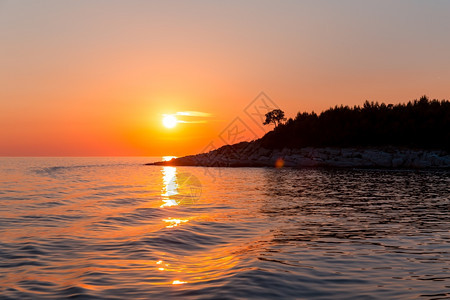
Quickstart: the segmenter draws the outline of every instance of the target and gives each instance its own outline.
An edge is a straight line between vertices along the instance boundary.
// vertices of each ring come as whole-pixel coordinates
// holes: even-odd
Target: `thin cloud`
[[[190,121],[181,120],[177,120],[178,123],[185,123],[196,124],[203,123],[207,123],[207,121],[206,120]]]
[[[211,116],[211,114],[210,113],[195,111],[180,111],[182,112],[177,112],[173,115],[182,118],[177,120],[178,123],[195,124],[207,123],[207,120],[203,120],[202,118],[206,118]]]
[[[212,116],[210,115],[212,114],[203,112],[195,111],[185,111],[183,112],[178,112],[174,115],[181,116],[199,117],[207,117]]]

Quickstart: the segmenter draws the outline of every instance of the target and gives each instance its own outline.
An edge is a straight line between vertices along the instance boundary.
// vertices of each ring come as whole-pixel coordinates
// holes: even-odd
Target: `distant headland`
[[[273,123],[277,126],[261,138],[253,141],[224,146],[210,152],[177,158],[167,161],[152,163],[147,165],[228,167],[356,167],[379,168],[450,168],[450,100],[430,100],[424,96],[417,100],[411,101],[405,104],[382,104],[366,101],[363,106],[336,106],[320,113],[298,113],[296,117],[285,122],[284,113],[279,110],[267,113],[265,124]]]

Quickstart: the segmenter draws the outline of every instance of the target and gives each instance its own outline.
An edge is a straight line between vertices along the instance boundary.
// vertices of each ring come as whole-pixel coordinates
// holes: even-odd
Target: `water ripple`
[[[396,299],[415,298],[438,299],[450,298],[450,171],[368,170],[212,169],[206,174],[202,168],[145,167],[141,158],[4,159],[0,172],[0,299],[146,299],[150,298],[217,299],[253,298],[308,299]],[[179,173],[192,173],[201,181],[202,191],[200,199],[184,204],[175,202],[176,187],[168,186]],[[166,200],[173,200],[172,206],[164,206]]]

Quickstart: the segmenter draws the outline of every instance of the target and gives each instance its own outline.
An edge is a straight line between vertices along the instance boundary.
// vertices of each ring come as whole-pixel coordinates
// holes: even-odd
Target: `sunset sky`
[[[62,1],[0,1],[0,156],[54,156],[141,155],[150,156],[195,154],[212,144],[218,146],[228,141],[222,133],[234,122],[239,122],[258,136],[265,133],[246,112],[246,107],[263,92],[291,118],[299,111],[321,111],[331,106],[361,104],[366,100],[395,103],[416,99],[425,94],[436,99],[450,99],[450,1],[360,1]],[[165,115],[175,115],[179,122],[172,128],[165,127],[162,121]]]

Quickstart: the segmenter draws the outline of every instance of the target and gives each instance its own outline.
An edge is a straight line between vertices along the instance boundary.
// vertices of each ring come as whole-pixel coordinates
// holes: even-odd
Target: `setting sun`
[[[175,127],[178,121],[176,117],[173,115],[165,115],[162,121],[164,126],[169,129]]]

